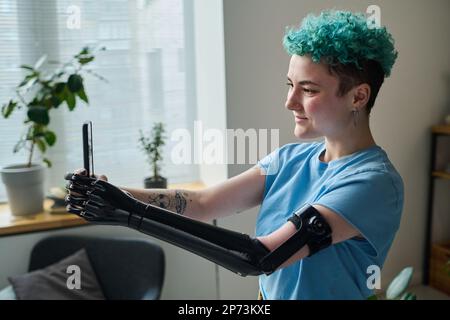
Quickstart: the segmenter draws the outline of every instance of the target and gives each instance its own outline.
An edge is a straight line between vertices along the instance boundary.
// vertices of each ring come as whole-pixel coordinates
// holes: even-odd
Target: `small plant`
[[[407,292],[406,290],[411,280],[413,273],[413,267],[406,267],[395,277],[389,285],[386,291],[385,297],[377,295],[373,295],[367,299],[372,300],[416,300],[416,295],[410,292]]]
[[[1,113],[6,120],[17,109],[26,109],[26,117],[24,121],[26,129],[15,146],[12,152],[16,153],[25,147],[28,151],[28,159],[27,166],[31,167],[33,155],[36,145],[43,155],[47,149],[55,144],[57,139],[56,134],[48,128],[50,121],[50,110],[58,108],[64,101],[71,112],[74,110],[77,103],[77,99],[82,99],[87,105],[89,102],[88,97],[85,91],[82,74],[86,72],[105,80],[101,77],[85,67],[94,60],[94,53],[97,49],[85,47],[74,56],[69,61],[50,73],[43,71],[42,67],[47,58],[46,56],[41,57],[34,66],[26,65],[21,65],[20,68],[25,70],[26,74],[24,78],[16,87],[16,98],[12,98],[2,106]],[[52,162],[44,156],[43,160],[49,168]],[[105,48],[99,48],[101,51]]]
[[[144,135],[141,129],[140,132],[140,136],[139,140],[141,149],[146,155],[152,171],[152,180],[156,181],[164,178],[160,174],[160,167],[159,163],[163,160],[163,153],[162,146],[165,145],[165,138],[166,138],[163,134],[165,133],[164,124],[159,122],[153,125],[151,133],[149,136]]]

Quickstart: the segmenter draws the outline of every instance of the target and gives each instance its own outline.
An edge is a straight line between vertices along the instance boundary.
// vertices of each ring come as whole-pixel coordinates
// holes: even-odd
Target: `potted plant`
[[[165,131],[163,123],[159,122],[154,124],[150,136],[145,136],[141,129],[140,132],[140,136],[139,140],[142,151],[146,154],[147,158],[152,170],[152,176],[148,177],[144,179],[144,184],[145,188],[167,188],[167,179],[161,176],[159,163],[163,158],[162,147],[165,143],[164,139],[166,138],[163,134]]]
[[[370,300],[416,300],[417,298],[415,294],[410,292],[406,291],[409,285],[412,278],[413,272],[413,267],[406,267],[391,281],[387,289],[384,297],[381,295],[373,295],[368,298]]]
[[[20,109],[27,112],[24,121],[26,129],[13,149],[14,154],[23,149],[28,150],[27,162],[3,167],[0,172],[7,191],[8,201],[13,215],[26,215],[41,212],[43,208],[45,167],[41,164],[33,162],[36,149],[44,155],[47,149],[55,144],[57,139],[56,133],[49,129],[51,110],[56,109],[65,102],[70,111],[74,110],[79,98],[87,104],[89,103],[85,90],[82,76],[84,72],[93,72],[84,68],[94,60],[94,53],[97,49],[85,47],[67,62],[51,72],[44,71],[42,67],[46,61],[46,56],[41,57],[34,66],[26,65],[19,66],[26,72],[24,78],[16,87],[16,97],[11,99],[6,103],[2,105],[1,112],[4,119],[9,118],[14,111]],[[51,168],[51,161],[43,156],[42,162]]]

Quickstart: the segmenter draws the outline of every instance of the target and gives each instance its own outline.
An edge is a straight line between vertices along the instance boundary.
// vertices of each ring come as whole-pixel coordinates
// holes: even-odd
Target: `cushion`
[[[13,288],[10,284],[10,286],[6,287],[0,291],[0,300],[16,300],[16,296]]]
[[[26,274],[8,277],[8,279],[12,286],[18,300],[71,300],[75,299],[80,300],[93,300],[105,299],[102,291],[85,249],[84,248],[56,263],[41,269]],[[78,266],[79,269],[75,267],[67,268],[70,266]],[[75,284],[80,283],[79,289]],[[78,275],[78,281],[75,280]]]

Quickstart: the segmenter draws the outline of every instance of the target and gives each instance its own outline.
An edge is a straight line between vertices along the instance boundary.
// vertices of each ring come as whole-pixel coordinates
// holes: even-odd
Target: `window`
[[[192,129],[195,116],[195,75],[186,66],[194,63],[192,38],[192,1],[174,0],[46,0],[36,1],[2,0],[0,7],[0,104],[4,103],[14,95],[14,88],[23,77],[18,65],[33,64],[45,53],[49,59],[64,62],[86,45],[99,44],[107,49],[98,53],[91,69],[109,81],[105,82],[86,74],[85,85],[90,102],[88,106],[79,101],[74,112],[69,112],[65,103],[50,113],[50,129],[57,133],[57,143],[45,153],[54,165],[48,172],[47,187],[64,186],[63,173],[82,167],[81,124],[86,120],[92,120],[93,126],[95,171],[107,175],[113,184],[141,187],[143,178],[151,174],[150,168],[138,146],[139,128],[148,133],[153,122],[161,121],[166,124],[166,139],[165,154],[162,174],[168,178],[170,183],[198,180],[198,170],[195,165],[173,165],[170,160],[171,141],[169,132],[178,128]],[[16,110],[10,119],[0,119],[0,166],[27,162],[26,151],[14,155],[12,149],[25,128],[22,123],[24,118],[23,110]],[[0,201],[6,201],[4,185],[0,184]],[[79,24],[68,25],[68,21],[75,18],[79,12]]]

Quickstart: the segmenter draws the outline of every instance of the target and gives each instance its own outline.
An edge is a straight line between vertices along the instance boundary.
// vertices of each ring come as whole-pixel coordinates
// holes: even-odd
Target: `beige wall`
[[[293,132],[294,124],[290,113],[283,107],[286,91],[285,79],[289,57],[284,53],[281,42],[285,26],[297,25],[305,14],[328,8],[346,9],[365,12],[368,5],[375,4],[381,7],[381,23],[387,26],[396,41],[399,57],[390,77],[383,86],[372,114],[371,124],[377,143],[386,150],[405,182],[405,205],[401,226],[387,260],[382,276],[382,283],[386,283],[406,265],[415,266],[415,282],[421,277],[424,244],[429,156],[429,127],[439,121],[450,108],[449,95],[449,83],[444,80],[450,73],[449,18],[450,0],[344,1],[252,0],[224,0],[224,18],[227,102],[227,128],[280,128],[280,145],[296,141]],[[256,289],[256,279],[238,279],[226,271],[221,271],[221,298],[245,297],[252,298]],[[254,221],[257,209],[248,214],[236,216],[221,223],[226,226],[236,228],[250,233],[254,231]],[[229,165],[229,175],[233,176],[246,168]],[[444,196],[440,205],[449,210],[449,197]],[[449,181],[440,186],[442,192],[449,194]],[[236,290],[240,283],[248,283],[243,289]]]

